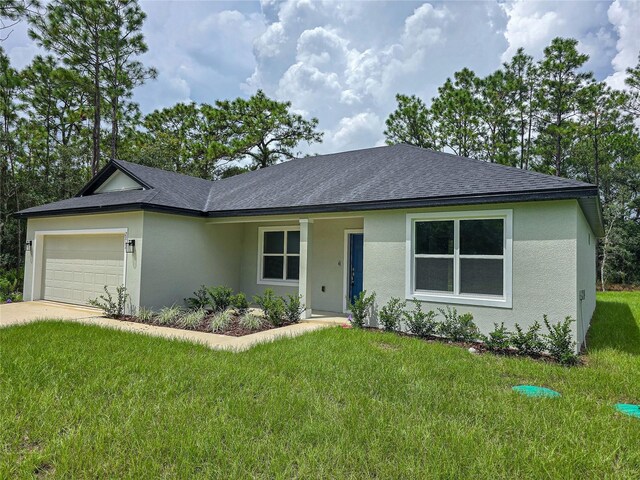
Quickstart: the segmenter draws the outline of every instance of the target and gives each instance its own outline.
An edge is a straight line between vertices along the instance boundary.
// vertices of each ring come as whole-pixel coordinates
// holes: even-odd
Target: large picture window
[[[278,283],[294,284],[298,282],[299,276],[300,248],[300,232],[298,227],[271,227],[259,229],[259,280],[263,283]]]
[[[460,212],[449,214],[417,214],[407,216],[407,298],[416,298],[429,301],[511,307],[511,250],[512,240],[511,211],[500,211]]]

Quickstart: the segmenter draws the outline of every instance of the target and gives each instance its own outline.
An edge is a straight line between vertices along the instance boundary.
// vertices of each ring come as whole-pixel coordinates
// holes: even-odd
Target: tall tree
[[[91,95],[92,119],[92,157],[91,168],[94,175],[99,170],[101,153],[100,148],[102,120],[102,103],[107,92],[111,97],[111,103],[117,104],[119,99],[133,88],[132,72],[138,72],[138,64],[130,64],[130,56],[143,50],[144,44],[139,33],[145,16],[136,9],[137,5],[134,0],[54,0],[46,6],[45,14],[31,16],[30,36],[40,45],[59,56],[63,62],[88,80],[86,84]],[[115,131],[114,142],[117,142],[117,115],[114,115]],[[107,83],[104,78],[110,78],[111,82]],[[111,76],[108,69],[112,69]]]
[[[628,96],[626,104],[626,107],[629,112],[637,118],[640,118],[640,53],[639,53],[637,66],[626,70],[627,75],[625,82],[628,88]]]
[[[537,141],[544,162],[553,166],[552,172],[559,176],[564,174],[565,161],[572,141],[574,137],[574,119],[579,113],[580,98],[583,93],[587,81],[592,78],[592,73],[580,71],[588,59],[588,55],[579,53],[577,49],[577,40],[571,39],[555,38],[548,47],[544,48],[544,57],[539,66],[540,76],[540,86],[536,94],[537,104],[540,110],[539,119],[539,133]]]
[[[516,121],[518,133],[519,168],[528,169],[531,157],[531,150],[534,118],[535,114],[534,108],[535,104],[534,99],[537,83],[537,70],[531,56],[526,54],[523,48],[519,48],[511,60],[503,65],[508,85],[508,90],[512,96],[511,101],[513,112],[513,116]]]
[[[488,161],[516,167],[517,161],[515,151],[517,136],[512,116],[513,102],[513,96],[511,90],[513,83],[509,81],[507,74],[503,70],[498,70],[480,81],[480,95],[482,102],[481,116],[484,124],[482,131],[484,135],[482,153],[480,157]]]
[[[16,180],[17,168],[16,164],[17,150],[16,133],[19,111],[18,96],[21,83],[21,79],[17,71],[11,66],[10,61],[3,48],[0,46],[0,265],[6,263],[5,250],[8,246],[5,242],[9,240],[11,236],[4,234],[11,219],[11,214],[13,210],[10,206],[10,199],[13,200],[14,208],[19,206],[18,188]]]
[[[27,14],[32,14],[36,12],[39,6],[39,1],[35,0],[2,0],[0,3],[0,41],[6,40],[12,32],[12,28],[18,24]]]
[[[113,160],[118,157],[118,146],[120,131],[120,124],[124,118],[131,117],[132,110],[135,116],[136,105],[130,102],[133,89],[142,84],[148,79],[157,77],[157,71],[153,68],[148,68],[134,58],[147,51],[148,48],[140,31],[146,16],[138,4],[136,0],[113,0],[112,6],[114,23],[109,35],[109,39],[107,49],[110,53],[110,59],[105,66],[105,80],[108,103],[110,108],[109,115],[111,124],[110,147],[110,156]]]
[[[277,101],[269,98],[260,90],[248,99],[238,98],[231,101],[217,101],[215,107],[204,108],[203,113],[211,124],[217,126],[226,138],[226,157],[236,160],[246,158],[250,160],[253,168],[263,168],[294,157],[300,153],[297,149],[301,142],[312,143],[321,141],[323,134],[315,130],[319,121],[315,118],[308,120],[290,111],[291,103]]]
[[[469,68],[465,68],[454,74],[454,80],[447,79],[444,85],[438,88],[438,96],[433,99],[431,110],[434,120],[438,126],[438,133],[439,143],[444,147],[451,149],[455,154],[467,157],[479,156],[481,149],[481,140],[483,125],[481,116],[482,110],[482,103],[479,94],[480,79]]]
[[[390,114],[386,121],[386,129],[384,132],[387,144],[391,145],[399,143],[404,143],[424,148],[438,149],[438,145],[435,126],[432,119],[430,111],[422,100],[414,95],[409,96],[400,94],[396,95],[397,106],[396,110]]]

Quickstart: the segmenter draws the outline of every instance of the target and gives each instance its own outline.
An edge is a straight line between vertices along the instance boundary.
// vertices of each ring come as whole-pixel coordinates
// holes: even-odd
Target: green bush
[[[302,295],[293,295],[289,294],[285,300],[284,298],[285,308],[285,315],[287,322],[292,323],[296,323],[300,322],[302,313],[305,311],[305,306],[301,302]]]
[[[237,313],[241,316],[245,314],[249,307],[249,304],[245,294],[241,292],[231,297],[231,306],[236,309]]]
[[[188,329],[194,329],[198,327],[203,321],[207,314],[206,310],[201,308],[202,309],[188,311],[182,314],[177,323],[182,327]]]
[[[545,348],[544,342],[539,333],[541,327],[540,323],[536,321],[529,328],[526,332],[516,323],[514,327],[515,328],[515,332],[511,334],[511,345],[518,350],[520,354],[532,356],[541,354]]]
[[[15,302],[22,301],[22,295],[21,291],[23,282],[23,269],[11,269],[9,270],[0,270],[0,302]]]
[[[239,324],[244,328],[251,330],[257,330],[262,327],[265,320],[261,317],[247,311],[243,316],[240,317]]]
[[[223,311],[227,309],[231,306],[231,299],[234,291],[230,288],[225,286],[217,286],[215,287],[211,287],[207,289],[209,296],[209,304],[214,312],[219,312]]]
[[[103,310],[104,316],[111,318],[122,318],[125,314],[126,302],[129,295],[125,286],[124,285],[116,287],[116,296],[115,300],[109,291],[106,285],[104,287],[105,294],[100,296],[96,299],[90,299],[88,303],[91,305]]]
[[[194,292],[194,296],[184,299],[187,308],[195,310],[204,309],[208,308],[209,302],[209,295],[206,287],[203,284],[199,289]]]
[[[543,320],[548,332],[544,337],[545,347],[551,357],[561,364],[566,366],[578,364],[578,357],[574,351],[576,344],[573,340],[573,334],[571,330],[571,323],[575,321],[569,315],[562,321],[552,325],[548,321],[547,315],[543,315]]]
[[[284,300],[280,297],[275,295],[274,291],[270,289],[266,289],[262,296],[258,295],[254,297],[254,301],[262,310],[267,321],[272,325],[276,327],[282,326],[285,322],[287,318],[286,313],[286,309],[287,307]]]
[[[210,325],[211,329],[214,333],[223,331],[228,328],[231,322],[232,318],[232,312],[228,310],[224,310],[217,313],[211,318]]]
[[[386,331],[393,331],[401,329],[401,319],[403,315],[403,311],[406,306],[406,302],[396,297],[391,297],[388,303],[381,308],[379,312],[379,318],[380,322]]]
[[[414,309],[410,312],[403,312],[405,322],[410,333],[420,337],[426,337],[434,333],[437,325],[435,312],[431,311],[425,312],[422,309],[422,305],[420,301],[413,299]]]
[[[473,321],[473,317],[472,313],[458,314],[457,309],[447,306],[446,309],[439,309],[444,319],[438,326],[438,333],[447,338],[457,341],[476,341],[479,337],[479,330]]]
[[[488,350],[495,352],[501,352],[505,351],[509,348],[511,344],[510,339],[510,333],[502,322],[499,327],[497,323],[494,323],[494,330],[490,332],[488,336],[483,336],[483,340],[485,345]]]
[[[172,325],[177,324],[182,314],[182,309],[176,305],[171,306],[162,308],[155,317],[156,323],[160,325]]]
[[[366,290],[362,290],[354,302],[350,303],[349,308],[351,314],[348,318],[353,327],[362,328],[368,320],[374,313],[375,293],[367,296]]]
[[[137,317],[141,322],[145,323],[149,323],[153,320],[154,314],[154,312],[150,309],[144,307],[140,307],[137,314]]]

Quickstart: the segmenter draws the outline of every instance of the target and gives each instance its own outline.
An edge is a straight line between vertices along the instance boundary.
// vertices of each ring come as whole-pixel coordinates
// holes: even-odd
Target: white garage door
[[[95,298],[104,293],[104,286],[108,285],[110,293],[115,294],[115,288],[123,283],[124,255],[124,235],[72,235],[46,236],[44,241],[43,262],[43,273],[44,299],[69,303],[87,305],[89,300]]]

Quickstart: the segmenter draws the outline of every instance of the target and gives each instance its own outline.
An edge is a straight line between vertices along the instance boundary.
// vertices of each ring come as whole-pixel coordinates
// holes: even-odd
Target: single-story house
[[[348,300],[364,289],[376,293],[379,307],[393,297],[421,300],[426,311],[449,305],[472,313],[481,330],[490,331],[495,323],[528,325],[547,314],[553,321],[573,316],[576,343],[583,343],[595,306],[596,238],[604,234],[597,189],[594,185],[401,144],[298,159],[222,180],[208,181],[122,161],[110,161],[75,197],[18,212],[19,217],[28,218],[24,300],[46,299],[83,305],[103,292],[103,286],[126,285],[132,304],[155,309],[182,301],[201,285],[226,285],[251,297],[271,287],[278,294],[300,294],[308,311],[347,312]]]

